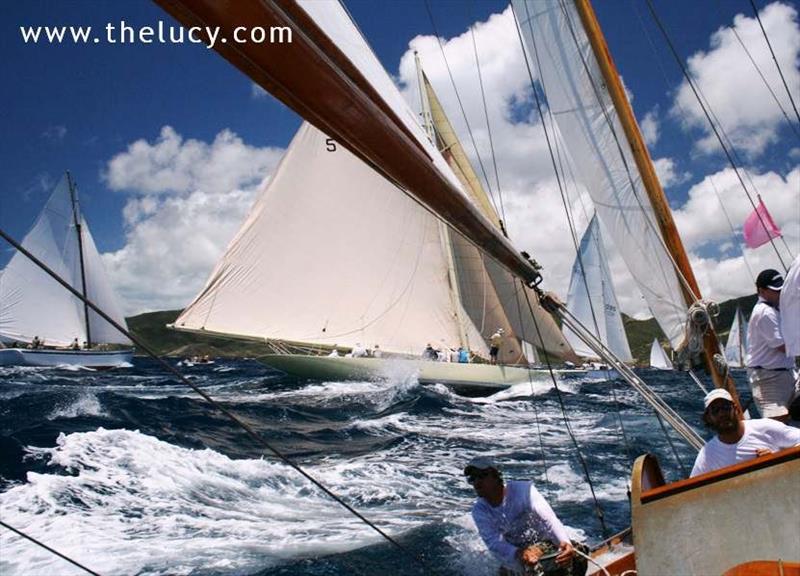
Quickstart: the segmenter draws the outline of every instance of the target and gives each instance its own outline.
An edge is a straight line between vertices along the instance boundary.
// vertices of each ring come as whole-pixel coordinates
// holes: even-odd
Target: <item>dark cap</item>
[[[780,291],[783,286],[784,280],[782,275],[777,270],[771,269],[767,269],[760,272],[756,280],[756,288],[769,289],[776,291]]]
[[[494,460],[489,457],[483,456],[478,456],[469,461],[464,469],[464,475],[469,475],[475,471],[486,470],[488,469],[499,470]]]

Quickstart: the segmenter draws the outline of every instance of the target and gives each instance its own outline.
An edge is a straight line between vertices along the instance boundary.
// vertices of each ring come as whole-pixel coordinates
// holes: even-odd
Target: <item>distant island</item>
[[[207,355],[211,357],[256,357],[264,354],[268,351],[263,343],[232,338],[214,337],[176,331],[167,328],[166,325],[174,322],[182,310],[171,310],[145,313],[126,318],[129,328],[134,335],[161,356],[186,357]],[[649,351],[654,337],[665,343],[666,339],[654,319],[637,320],[623,314],[623,321],[632,353],[637,365],[646,365],[649,360]],[[716,321],[724,343],[731,325],[737,305],[741,307],[747,319],[756,301],[756,294],[727,301],[720,304],[720,313]]]

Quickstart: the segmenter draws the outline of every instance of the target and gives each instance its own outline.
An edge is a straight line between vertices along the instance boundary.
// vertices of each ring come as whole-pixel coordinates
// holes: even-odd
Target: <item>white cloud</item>
[[[53,125],[55,126],[50,126],[42,133],[42,137],[47,140],[53,142],[59,142],[63,140],[67,134],[67,130],[66,126],[60,125]]]
[[[679,173],[676,169],[675,161],[670,158],[661,158],[653,160],[653,164],[659,180],[663,188],[665,189],[671,186],[685,182],[691,178],[691,174],[688,172]]]
[[[211,143],[190,139],[185,140],[167,125],[154,143],[138,140],[108,162],[105,178],[110,188],[124,191],[131,195],[123,211],[126,230],[126,245],[118,251],[102,255],[110,277],[129,314],[150,310],[182,308],[198,293],[212,268],[245,217],[259,188],[273,170],[283,151],[275,148],[257,148],[244,144],[238,136],[227,130],[220,132]]]
[[[263,99],[267,99],[269,96],[268,92],[255,82],[254,81],[251,85],[251,97],[258,100]]]
[[[640,123],[639,123],[642,135],[647,146],[652,147],[657,143],[660,135],[660,125],[658,117],[658,113],[657,108],[647,113]]]
[[[710,50],[697,52],[689,58],[687,63],[690,73],[736,148],[752,157],[757,157],[765,151],[768,145],[776,141],[784,118],[732,30],[726,27],[718,30],[710,37]],[[796,7],[775,1],[760,11],[760,16],[792,94],[800,94],[800,31]],[[792,109],[757,20],[738,14],[734,19],[733,26],[777,96],[785,110]],[[706,153],[719,150],[719,146],[688,84],[684,81],[677,92],[671,113],[682,120],[687,127],[701,130],[705,135],[696,144],[699,150]]]

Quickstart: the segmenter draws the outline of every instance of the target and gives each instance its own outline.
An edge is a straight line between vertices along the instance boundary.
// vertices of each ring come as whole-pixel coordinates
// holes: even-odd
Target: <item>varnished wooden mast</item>
[[[688,309],[701,296],[699,288],[672,216],[672,214],[630,105],[593,9],[589,0],[574,0],[583,26],[604,79],[606,86],[622,125],[651,204],[664,241],[677,266],[692,292],[681,282],[681,290]],[[726,388],[738,404],[738,396],[732,379],[719,373],[713,360],[714,355],[719,352],[720,348],[716,333],[709,329],[704,339],[704,357],[706,368],[712,376],[715,386]]]

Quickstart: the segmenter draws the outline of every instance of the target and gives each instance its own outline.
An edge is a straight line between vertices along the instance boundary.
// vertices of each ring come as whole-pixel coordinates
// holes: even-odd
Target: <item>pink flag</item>
[[[781,236],[781,231],[774,222],[766,207],[760,199],[758,206],[746,219],[743,228],[743,234],[746,245],[750,248],[756,248],[768,242],[773,238]]]

